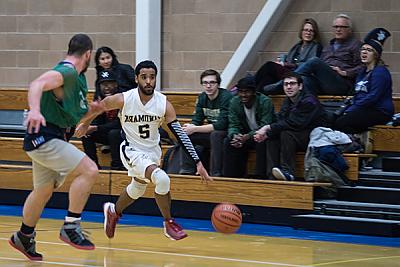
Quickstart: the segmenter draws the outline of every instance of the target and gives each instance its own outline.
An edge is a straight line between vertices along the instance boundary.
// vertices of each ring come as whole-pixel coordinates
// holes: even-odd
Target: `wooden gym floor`
[[[400,266],[400,240],[393,238],[383,238],[321,233],[296,230],[278,230],[286,227],[278,227],[266,228],[260,225],[244,224],[240,232],[249,232],[253,234],[241,234],[225,235],[210,231],[211,224],[205,221],[178,219],[185,228],[202,230],[187,230],[189,237],[180,241],[171,241],[162,235],[161,219],[157,217],[125,215],[118,226],[114,240],[108,240],[103,233],[102,212],[90,212],[82,226],[91,233],[91,237],[97,248],[93,251],[78,250],[66,244],[58,239],[58,234],[65,211],[56,210],[57,215],[52,217],[46,209],[43,216],[47,218],[40,221],[37,228],[37,251],[44,254],[44,260],[40,262],[30,262],[19,252],[9,246],[8,239],[12,233],[20,227],[20,216],[0,216],[0,266],[89,266],[122,267],[126,266],[149,267],[179,267],[183,266],[198,267],[211,267],[220,266],[239,267],[262,266],[326,266],[345,267]],[[325,240],[337,240],[328,242],[324,241],[299,239],[297,238],[318,239],[318,235],[325,236]],[[16,210],[16,214],[20,213],[20,207],[10,207]],[[338,240],[344,240],[351,243],[336,242]],[[0,207],[0,214],[4,213]],[[51,217],[58,219],[46,219]],[[141,226],[145,224],[152,226]],[[137,221],[132,222],[131,218]]]

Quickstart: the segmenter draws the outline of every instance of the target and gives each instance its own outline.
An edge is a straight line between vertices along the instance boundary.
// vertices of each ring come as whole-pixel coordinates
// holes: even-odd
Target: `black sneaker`
[[[293,181],[295,180],[293,175],[288,172],[284,170],[280,170],[282,169],[275,167],[272,169],[272,173],[275,178],[279,180]]]
[[[63,241],[78,249],[89,250],[93,250],[95,249],[95,245],[88,239],[88,232],[83,231],[80,226],[80,221],[76,221],[78,222],[69,223],[65,222],[60,231],[60,233],[59,238]]]
[[[13,234],[9,240],[9,244],[16,249],[25,255],[29,260],[36,261],[40,261],[43,259],[42,254],[36,252],[35,246],[36,242],[35,241],[35,237],[36,233],[34,232],[33,234],[29,235],[25,235],[20,232],[17,232]]]

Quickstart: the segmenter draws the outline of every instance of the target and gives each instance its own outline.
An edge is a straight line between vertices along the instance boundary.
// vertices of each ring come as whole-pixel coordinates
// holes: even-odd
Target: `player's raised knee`
[[[81,161],[78,167],[80,172],[85,174],[85,176],[96,179],[98,175],[98,168],[95,162],[90,159],[89,157],[85,156]]]
[[[151,179],[152,181],[155,185],[155,192],[160,195],[164,195],[168,193],[170,190],[170,179],[168,175],[162,169],[158,168],[157,168],[152,172]]]
[[[134,180],[127,186],[126,191],[130,198],[135,199],[135,200],[140,198],[145,192],[147,185],[148,184],[143,184]]]

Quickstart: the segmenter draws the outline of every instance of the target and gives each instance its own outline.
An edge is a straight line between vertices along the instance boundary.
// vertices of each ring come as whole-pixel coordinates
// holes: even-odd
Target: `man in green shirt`
[[[198,97],[194,113],[191,124],[186,124],[182,127],[196,147],[201,146],[202,150],[210,150],[210,176],[222,176],[223,141],[227,134],[228,120],[228,114],[229,106],[232,95],[226,90],[219,87],[221,80],[220,74],[212,69],[204,71],[200,76],[200,83],[203,87],[204,91]],[[181,173],[188,174],[195,174],[196,165],[190,157],[182,152],[182,168]],[[203,158],[202,162],[206,162]]]
[[[265,142],[258,143],[253,140],[254,134],[264,125],[272,123],[275,118],[273,105],[270,98],[260,93],[256,92],[256,85],[253,77],[246,77],[239,80],[237,85],[238,91],[238,95],[231,100],[229,111],[229,121],[228,136],[224,142],[224,162],[223,175],[227,177],[247,177],[246,170],[249,149],[255,149],[256,153],[256,167],[255,174],[256,178],[261,178],[266,179],[266,147]]]
[[[24,140],[24,149],[32,161],[33,189],[24,203],[22,224],[20,230],[11,236],[9,244],[22,253],[31,260],[43,260],[42,254],[36,252],[35,243],[35,227],[45,206],[55,189],[62,185],[67,175],[73,178],[70,188],[68,212],[59,235],[60,239],[78,249],[91,250],[95,248],[93,244],[82,231],[80,225],[81,214],[89,196],[92,187],[98,176],[98,168],[92,160],[68,141],[72,134],[71,130],[88,110],[86,98],[87,90],[86,78],[84,74],[89,65],[93,46],[90,38],[84,34],[78,34],[73,36],[69,42],[67,56],[51,70],[44,73],[31,83],[28,92],[29,112],[26,121],[27,129]]]

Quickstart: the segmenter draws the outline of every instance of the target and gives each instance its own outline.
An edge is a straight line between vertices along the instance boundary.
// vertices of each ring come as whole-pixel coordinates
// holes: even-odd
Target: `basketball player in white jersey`
[[[117,222],[122,215],[123,210],[144,194],[148,183],[152,181],[155,185],[155,199],[164,219],[164,234],[171,239],[179,240],[188,236],[179,225],[172,219],[170,211],[171,204],[170,185],[170,178],[159,166],[162,153],[159,143],[160,137],[158,130],[161,124],[165,122],[181,144],[184,149],[197,164],[197,172],[200,176],[202,181],[212,181],[202,164],[190,140],[177,121],[174,108],[164,95],[154,90],[156,84],[157,66],[151,61],[143,61],[135,67],[135,78],[138,85],[138,89],[132,89],[126,92],[107,97],[100,102],[93,102],[90,110],[85,116],[76,130],[75,135],[79,137],[85,135],[87,128],[92,120],[99,114],[107,110],[119,109],[122,128],[126,136],[120,148],[122,162],[128,170],[128,175],[133,178],[131,182],[122,193],[115,204],[109,202],[104,204],[104,214],[105,218],[104,225],[105,232],[108,238],[113,238]]]

